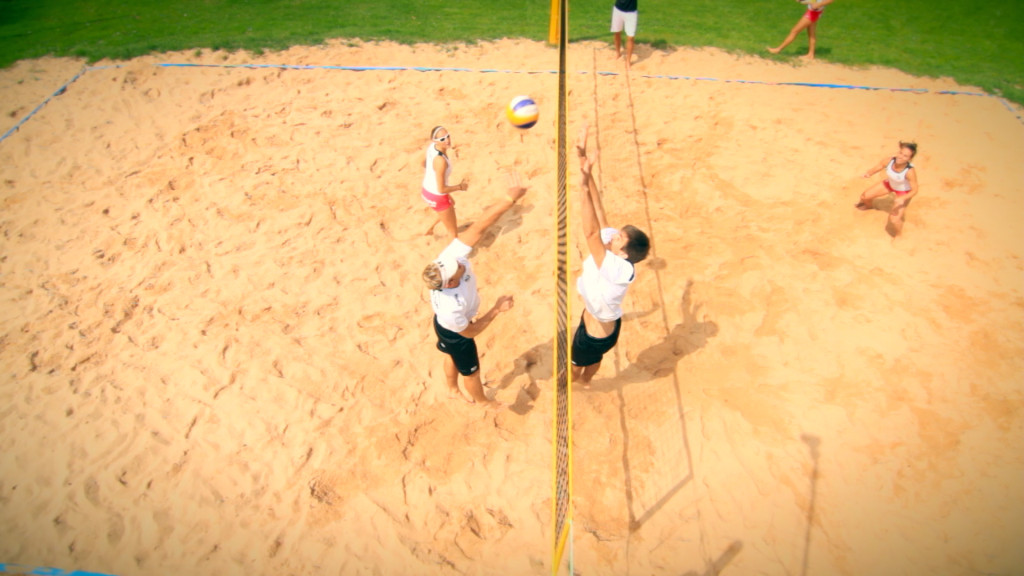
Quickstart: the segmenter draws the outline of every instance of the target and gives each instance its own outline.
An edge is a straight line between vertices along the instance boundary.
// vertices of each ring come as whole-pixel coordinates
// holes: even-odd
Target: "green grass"
[[[92,62],[103,58],[124,59],[148,53],[199,48],[260,51],[281,49],[293,45],[315,45],[331,38],[387,39],[402,42],[468,42],[509,37],[546,40],[550,0],[380,0],[356,2],[329,0],[138,0],[131,2],[86,0],[0,0],[0,68],[19,60],[47,55],[83,57]],[[884,0],[839,0],[827,9],[819,25],[818,58],[851,66],[882,65],[923,76],[947,76],[1024,105],[1024,3],[1017,0],[981,3],[958,0],[908,0],[897,4]],[[788,0],[642,0],[638,41],[666,50],[678,46],[714,46],[735,52],[765,55],[764,46],[779,43],[801,14],[801,7]],[[570,4],[571,39],[609,40],[610,0],[576,0]],[[788,60],[806,50],[806,34],[787,49],[786,55],[770,58]]]

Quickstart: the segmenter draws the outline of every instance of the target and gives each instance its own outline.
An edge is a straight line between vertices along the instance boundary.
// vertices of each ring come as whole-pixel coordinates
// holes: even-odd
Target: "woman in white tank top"
[[[449,185],[448,180],[451,173],[451,163],[447,154],[451,147],[451,134],[443,126],[435,126],[431,132],[431,140],[426,150],[425,169],[421,190],[421,195],[424,201],[437,213],[437,218],[428,230],[427,235],[431,233],[438,222],[443,222],[450,240],[454,240],[457,236],[457,222],[454,199],[449,195],[451,192],[468,190],[468,184],[464,179],[459,185]]]
[[[869,178],[885,169],[886,178],[872,185],[862,193],[856,207],[861,210],[870,210],[873,206],[873,201],[878,198],[893,193],[895,197],[886,229],[893,238],[901,233],[904,220],[906,207],[919,190],[915,167],[910,163],[917,153],[917,145],[913,142],[904,142],[900,141],[898,154],[889,158],[885,158],[863,175],[864,178]]]

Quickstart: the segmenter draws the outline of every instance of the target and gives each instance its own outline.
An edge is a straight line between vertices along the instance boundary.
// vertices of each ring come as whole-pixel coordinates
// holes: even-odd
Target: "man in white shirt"
[[[471,403],[488,403],[480,376],[478,352],[474,338],[485,330],[498,315],[511,309],[515,303],[511,295],[500,296],[493,307],[481,316],[477,317],[480,304],[476,278],[468,257],[473,247],[482,237],[486,230],[516,203],[527,191],[520,184],[518,176],[513,173],[507,199],[488,208],[484,215],[444,249],[435,261],[427,265],[423,272],[423,279],[430,290],[431,305],[434,313],[433,326],[438,339],[437,348],[445,354],[444,369],[450,398],[462,397]],[[458,377],[461,373],[468,397],[463,396],[458,385]]]
[[[578,381],[587,389],[600,366],[603,355],[612,349],[617,342],[621,327],[621,303],[629,286],[635,279],[635,265],[647,257],[650,245],[647,234],[629,224],[620,230],[608,227],[601,198],[591,171],[597,157],[588,160],[586,150],[587,130],[584,126],[577,144],[577,151],[581,162],[582,188],[581,199],[582,231],[586,238],[589,255],[584,262],[582,273],[576,285],[585,305],[580,324],[573,338],[571,356],[573,382]]]

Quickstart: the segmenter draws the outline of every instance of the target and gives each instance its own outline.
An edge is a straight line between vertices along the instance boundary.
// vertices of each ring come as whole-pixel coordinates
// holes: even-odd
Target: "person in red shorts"
[[[831,4],[834,0],[805,0],[800,2],[808,7],[806,12],[792,29],[789,34],[779,46],[772,48],[767,48],[770,53],[777,54],[794,41],[799,33],[806,29],[809,41],[809,47],[806,59],[814,59],[815,55],[817,22],[823,12],[826,5]]]
[[[871,210],[875,199],[891,194],[895,196],[885,231],[895,238],[901,234],[905,218],[905,211],[908,204],[919,191],[916,169],[911,162],[917,153],[917,143],[900,141],[897,155],[890,158],[885,158],[876,165],[864,173],[863,178],[869,178],[884,170],[886,174],[886,178],[873,184],[862,193],[856,206],[859,210]]]
[[[447,232],[449,241],[454,240],[457,236],[457,219],[455,211],[455,200],[450,196],[451,192],[468,190],[468,183],[464,180],[456,185],[451,185],[447,182],[451,174],[452,166],[448,153],[452,147],[451,134],[444,126],[436,126],[431,130],[430,143],[426,149],[425,170],[421,191],[422,199],[437,213],[437,218],[426,233],[430,235],[438,222],[443,223]]]

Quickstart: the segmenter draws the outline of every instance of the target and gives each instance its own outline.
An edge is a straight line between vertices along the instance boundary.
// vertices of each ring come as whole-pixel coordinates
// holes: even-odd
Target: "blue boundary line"
[[[89,71],[109,68],[121,66],[98,66],[96,67],[85,67],[53,93],[45,99],[28,114],[20,120],[0,137],[0,142],[2,142],[15,132],[54,98],[65,93],[68,87]],[[0,563],[0,568],[4,565]]]
[[[854,89],[874,91],[908,92],[913,93],[931,93],[943,95],[960,95],[996,97],[983,92],[976,92],[945,90],[932,91],[924,88],[883,87],[846,84],[799,82],[778,82],[751,80],[723,79],[708,77],[700,77],[665,75],[643,75],[642,77],[649,78],[679,80],[713,81],[731,83],[756,84],[774,86],[790,86],[839,89]]]
[[[89,68],[84,68],[76,74],[76,75],[66,82],[52,94],[45,99],[31,111],[0,137],[0,143],[14,133],[25,123],[44,107],[52,99],[64,93],[68,87],[89,70]]]
[[[543,71],[480,69],[449,67],[393,66],[302,65],[276,64],[208,64],[186,63],[159,63],[154,66],[166,68],[218,68],[308,70],[329,70],[363,72],[368,71],[464,72],[475,73],[532,74],[557,74],[557,71]],[[667,75],[641,75],[642,78],[675,80],[687,80],[775,86],[792,86],[797,87],[899,92],[922,94],[977,96],[997,98],[1012,115],[1024,125],[1024,119],[1005,98],[982,92],[974,92],[950,90],[940,90],[934,91],[922,88],[881,87],[846,84],[799,82],[776,82],[753,80]],[[65,93],[69,86],[89,71],[123,67],[121,65],[85,67],[48,97],[0,137],[0,144],[15,132],[54,98]],[[599,71],[595,73],[604,76],[619,76],[619,72]],[[584,71],[579,74],[590,74]]]
[[[163,67],[225,68],[264,69],[315,70],[366,71],[390,71],[451,72],[496,73],[521,74],[557,74],[557,71],[538,71],[516,70],[482,69],[447,67],[390,66],[357,66],[335,65],[300,65],[278,64],[207,64],[185,63],[160,63],[155,66]]]
[[[14,563],[0,563],[0,574],[6,574],[32,576],[112,576],[110,575],[101,573],[80,571],[67,571],[56,568],[27,566]]]

